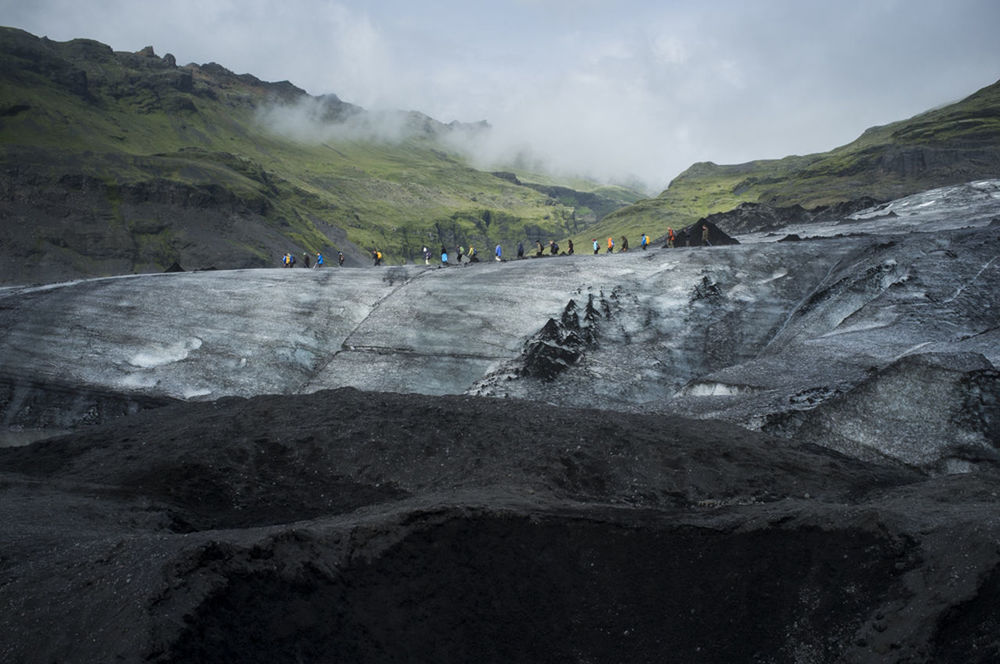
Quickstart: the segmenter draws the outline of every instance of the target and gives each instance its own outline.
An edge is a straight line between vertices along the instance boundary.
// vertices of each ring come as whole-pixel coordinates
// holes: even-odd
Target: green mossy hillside
[[[674,179],[657,198],[643,200],[608,215],[589,232],[597,236],[622,235],[636,237],[644,231],[653,237],[662,237],[669,226],[678,229],[712,213],[727,211],[746,201],[778,206],[800,205],[809,208],[867,197],[888,200],[936,187],[1000,176],[1000,81],[959,102],[920,114],[910,119],[870,129],[849,144],[824,153],[722,166],[709,162],[695,164]]]
[[[342,127],[372,127],[385,120],[330,95],[315,98],[287,82],[268,83],[247,74],[238,75],[217,64],[178,66],[172,55],[157,56],[150,47],[137,53],[122,53],[89,39],[56,42],[14,29],[0,28],[0,162],[4,176],[0,212],[12,257],[26,272],[3,279],[48,279],[28,268],[45,265],[47,253],[59,247],[59,263],[69,273],[73,264],[83,276],[163,268],[176,261],[186,266],[238,267],[276,265],[283,252],[346,252],[350,264],[366,260],[368,249],[378,246],[392,263],[418,259],[424,246],[508,243],[565,236],[640,198],[625,188],[578,190],[559,184],[527,184],[470,167],[461,154],[446,147],[453,132],[489,130],[482,125],[445,125],[416,112],[394,114],[392,138]],[[128,236],[135,224],[160,230],[161,235]],[[81,245],[73,227],[85,227],[88,240]],[[106,248],[99,234],[107,226]]]

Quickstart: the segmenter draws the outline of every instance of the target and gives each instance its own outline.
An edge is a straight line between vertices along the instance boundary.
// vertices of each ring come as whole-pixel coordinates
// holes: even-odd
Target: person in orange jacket
[[[614,248],[614,243],[613,238],[609,236],[607,242],[607,253],[612,253]]]

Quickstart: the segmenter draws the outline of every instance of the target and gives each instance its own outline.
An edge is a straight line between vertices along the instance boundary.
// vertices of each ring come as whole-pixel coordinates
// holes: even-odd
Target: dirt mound
[[[703,219],[680,230],[675,233],[675,247],[692,247],[706,245],[703,241],[703,227],[708,227],[708,244],[712,246],[734,245],[740,243],[712,222]],[[667,248],[666,237],[658,241],[664,242],[663,246]]]
[[[4,661],[249,662],[352,661],[500,662],[661,661],[931,661],[933,652],[996,652],[995,613],[977,599],[995,585],[1000,529],[992,518],[1000,479],[986,474],[930,478],[908,469],[867,464],[818,447],[800,446],[719,422],[564,408],[514,400],[368,393],[343,389],[307,395],[173,405],[146,411],[79,434],[0,451],[0,516],[4,521],[0,566],[0,625],[7,637],[0,650]]]

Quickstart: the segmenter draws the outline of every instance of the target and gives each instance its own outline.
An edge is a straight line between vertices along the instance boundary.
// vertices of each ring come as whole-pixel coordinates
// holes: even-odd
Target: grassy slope
[[[447,153],[428,135],[417,133],[398,143],[328,139],[321,143],[299,141],[267,132],[257,120],[257,109],[277,96],[296,97],[288,84],[265,84],[250,77],[238,77],[215,66],[176,68],[155,57],[114,53],[107,47],[85,39],[58,44],[11,29],[0,32],[5,63],[0,68],[0,155],[7,164],[30,162],[56,179],[75,172],[119,185],[164,179],[192,186],[220,186],[253,209],[262,209],[300,250],[336,250],[318,227],[324,223],[345,230],[350,244],[363,248],[379,245],[394,261],[414,256],[424,244],[478,242],[482,247],[504,239],[563,236],[572,223],[574,209],[533,190],[468,167],[457,155]],[[86,91],[81,94],[78,73],[86,71]],[[630,202],[628,192],[614,191],[625,202]]]
[[[626,234],[631,238],[645,232],[656,238],[665,234],[667,227],[680,228],[712,213],[730,210],[742,202],[764,202],[782,206],[798,204],[808,208],[866,196],[886,200],[934,187],[1000,175],[1000,83],[996,83],[953,105],[924,113],[907,120],[869,129],[853,142],[826,153],[752,162],[736,165],[696,164],[677,177],[657,198],[644,200],[607,216],[592,232],[601,236]]]

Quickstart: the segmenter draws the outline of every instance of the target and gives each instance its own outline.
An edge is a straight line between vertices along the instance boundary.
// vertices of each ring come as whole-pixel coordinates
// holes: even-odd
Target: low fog
[[[452,121],[446,124],[418,111],[384,110],[370,111],[342,101],[333,94],[320,97],[303,97],[293,104],[277,102],[261,107],[257,115],[258,122],[267,130],[293,140],[315,144],[344,141],[363,141],[395,144],[414,138],[434,138],[444,148],[462,155],[471,166],[483,170],[515,169],[527,173],[540,173],[569,178],[582,177],[600,182],[625,185],[650,195],[657,193],[667,184],[646,180],[636,171],[629,170],[636,151],[622,148],[614,160],[602,158],[600,152],[616,153],[599,143],[577,140],[574,126],[548,128],[544,116],[518,125],[505,124],[496,126],[484,119],[473,122]],[[624,128],[619,133],[620,145],[624,148],[632,140]]]

